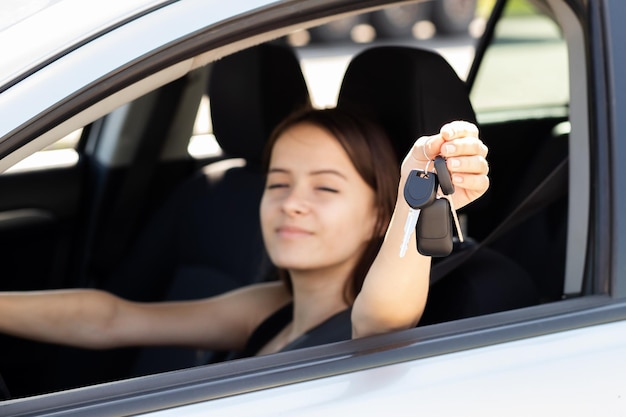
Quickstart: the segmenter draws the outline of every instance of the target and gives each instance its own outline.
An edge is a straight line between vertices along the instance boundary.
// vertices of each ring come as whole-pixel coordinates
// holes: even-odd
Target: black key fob
[[[430,173],[420,170],[412,170],[405,184],[404,191],[404,198],[408,205],[414,209],[418,209],[430,205],[435,200],[439,184],[435,173]]]
[[[448,255],[452,252],[453,246],[453,229],[452,220],[450,215],[451,211],[450,202],[445,198],[438,198],[430,205],[421,209],[416,229],[417,251],[424,256],[439,257],[443,257]]]
[[[437,156],[434,161],[434,165],[439,179],[439,184],[444,195],[449,195],[454,194],[455,188],[452,182],[451,176],[447,168],[446,161],[443,157]]]

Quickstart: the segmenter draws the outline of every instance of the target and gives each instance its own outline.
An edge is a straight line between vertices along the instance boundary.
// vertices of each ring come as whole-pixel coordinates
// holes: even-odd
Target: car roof
[[[0,68],[0,86],[20,74],[27,73],[51,59],[72,49],[89,39],[109,30],[122,22],[131,20],[149,11],[172,2],[172,0],[115,0],[86,2],[81,0],[5,0],[0,7],[0,54],[4,63]]]

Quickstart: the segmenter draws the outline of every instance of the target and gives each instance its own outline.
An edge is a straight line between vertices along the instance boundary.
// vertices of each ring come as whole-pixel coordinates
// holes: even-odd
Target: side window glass
[[[551,18],[525,0],[514,0],[508,2],[503,15],[496,27],[494,37],[482,60],[473,85],[471,95],[472,101],[480,122],[496,111],[505,111],[507,120],[527,117],[529,111],[544,111],[543,115],[565,116],[569,98],[569,87],[567,47],[559,27]]]

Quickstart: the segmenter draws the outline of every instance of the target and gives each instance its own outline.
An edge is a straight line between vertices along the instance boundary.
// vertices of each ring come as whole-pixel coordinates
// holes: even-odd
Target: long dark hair
[[[344,109],[332,108],[328,109],[305,109],[294,113],[281,122],[273,131],[269,138],[265,151],[264,160],[265,171],[267,171],[272,150],[278,138],[285,130],[299,123],[307,122],[325,129],[332,134],[345,150],[356,170],[374,192],[374,202],[377,213],[377,219],[372,237],[354,268],[344,291],[344,297],[348,305],[352,303],[360,291],[366,276],[380,248],[395,205],[399,180],[399,165],[390,140],[382,128],[370,120],[361,117]],[[288,272],[283,269],[277,269],[278,276],[291,291],[292,287]]]

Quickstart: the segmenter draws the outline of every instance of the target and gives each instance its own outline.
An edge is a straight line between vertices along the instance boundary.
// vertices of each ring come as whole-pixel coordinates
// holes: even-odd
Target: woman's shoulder
[[[185,322],[195,329],[194,333],[200,334],[200,341],[194,344],[214,349],[218,347],[227,350],[243,348],[253,331],[265,320],[277,311],[292,301],[291,295],[285,286],[280,282],[269,282],[250,285],[214,297],[195,301],[180,303],[185,306],[189,306],[185,313],[188,318]]]
[[[292,296],[286,287],[282,282],[277,281],[275,282],[267,282],[250,285],[234,291],[226,295],[229,303],[233,308],[245,310],[245,314],[248,320],[247,327],[251,332],[262,322],[268,317],[286,305],[292,302]]]
[[[267,282],[252,284],[233,291],[229,294],[234,297],[241,298],[250,298],[250,301],[263,304],[268,303],[272,304],[274,302],[284,303],[291,300],[292,298],[291,294],[283,283],[279,281],[270,281],[272,282]]]

